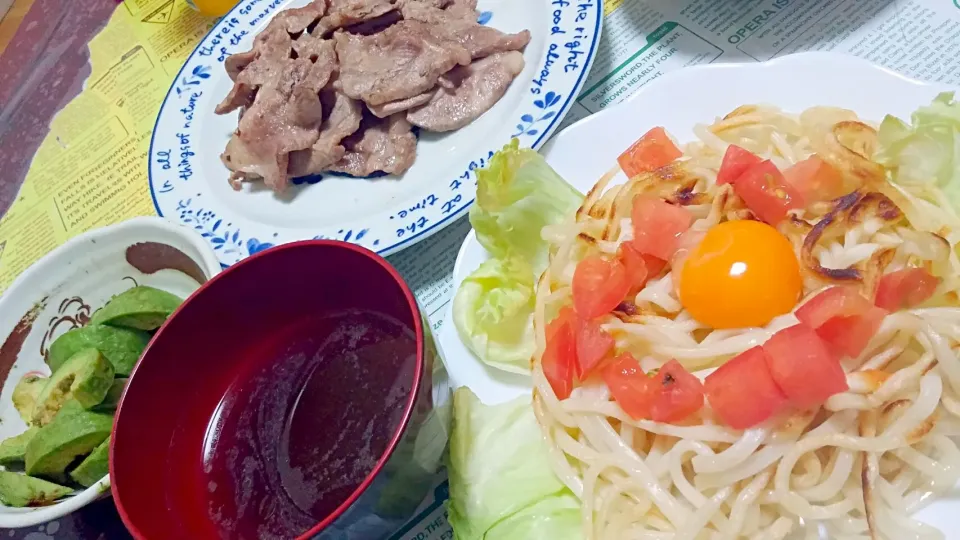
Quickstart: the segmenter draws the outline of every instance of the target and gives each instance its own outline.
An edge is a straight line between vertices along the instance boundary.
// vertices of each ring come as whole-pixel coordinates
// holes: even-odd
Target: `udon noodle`
[[[536,415],[550,446],[553,469],[582,502],[583,531],[585,539],[770,539],[793,538],[877,539],[945,538],[942,532],[910,516],[956,483],[960,472],[960,451],[951,437],[960,433],[960,263],[952,248],[960,239],[960,219],[936,188],[891,183],[883,167],[870,160],[877,144],[877,131],[848,110],[818,107],[794,116],[768,106],[743,106],[711,125],[695,127],[697,140],[683,146],[684,157],[672,165],[610,188],[609,182],[620,170],[615,167],[594,186],[574,219],[543,231],[551,246],[550,264],[538,283],[535,321],[538,342],[534,365]],[[794,213],[778,227],[792,242],[802,266],[805,300],[832,284],[855,285],[871,299],[880,275],[909,265],[926,267],[944,279],[925,308],[891,313],[860,357],[843,361],[850,390],[830,398],[819,411],[793,412],[742,432],[718,423],[708,406],[678,426],[631,418],[613,401],[602,381],[588,380],[566,400],[558,401],[538,361],[545,347],[545,323],[571,300],[571,282],[576,262],[595,252],[615,253],[619,243],[631,239],[630,202],[637,193],[655,194],[690,210],[696,218],[692,229],[704,231],[721,221],[752,218],[729,185],[717,186],[714,180],[728,144],[737,144],[785,168],[815,152],[852,182],[850,195]],[[765,328],[713,330],[699,323],[682,309],[670,268],[601,323],[648,371],[674,358],[702,379],[728,358],[765,342],[774,332],[797,323],[793,313],[776,318]],[[679,267],[685,254],[682,246],[671,266]]]

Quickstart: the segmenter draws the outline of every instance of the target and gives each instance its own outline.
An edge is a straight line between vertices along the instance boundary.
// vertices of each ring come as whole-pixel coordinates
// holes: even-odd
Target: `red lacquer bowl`
[[[434,436],[421,428],[432,413],[431,376],[435,348],[412,293],[387,261],[361,247],[333,241],[305,241],[269,249],[231,267],[198,289],[161,328],[136,366],[117,411],[110,453],[112,493],[123,522],[137,539],[334,537],[347,531],[374,539],[390,533],[410,515],[429,487],[430,472],[413,455],[417,437]]]

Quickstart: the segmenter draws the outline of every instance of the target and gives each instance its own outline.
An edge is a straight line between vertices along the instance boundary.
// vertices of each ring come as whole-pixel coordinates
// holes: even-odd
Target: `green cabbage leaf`
[[[519,142],[515,140],[494,155],[487,167],[477,171],[478,179],[476,202],[469,212],[470,220],[479,241],[492,257],[462,282],[455,296],[453,310],[454,324],[462,341],[478,358],[491,367],[517,373],[529,373],[531,357],[534,351],[534,336],[532,326],[536,280],[546,267],[548,260],[548,247],[541,235],[543,227],[573,218],[584,197],[558,175],[535,150],[519,148]]]
[[[582,539],[579,501],[556,476],[550,467],[547,444],[535,418],[531,399],[528,395],[500,405],[486,406],[467,388],[459,388],[454,395],[454,411],[448,466],[450,493],[448,504],[448,519],[457,540],[578,540]]]

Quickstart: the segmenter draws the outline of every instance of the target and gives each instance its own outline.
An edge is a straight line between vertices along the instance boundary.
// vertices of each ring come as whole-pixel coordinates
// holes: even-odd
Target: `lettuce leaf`
[[[533,270],[525,260],[517,257],[510,257],[503,259],[489,259],[463,281],[454,299],[453,312],[455,326],[463,343],[475,354],[492,367],[522,374],[529,373],[531,360],[535,347],[535,339],[532,323],[535,301],[535,287]]]
[[[485,406],[468,388],[459,388],[454,395],[454,414],[448,465],[450,493],[448,504],[448,518],[457,540],[580,540],[581,535],[579,502],[555,475],[549,465],[548,450],[535,417],[530,397],[523,397],[501,405]]]
[[[954,93],[946,92],[938,95],[929,106],[922,107],[913,113],[910,124],[889,114],[882,122],[878,132],[879,145],[873,159],[891,170],[893,181],[899,184],[916,186],[931,185],[939,187],[947,194],[956,207],[960,208],[960,102],[954,101]]]
[[[495,154],[486,168],[477,170],[478,181],[476,202],[470,210],[469,217],[479,241],[494,258],[517,256],[527,260],[535,272],[542,272],[547,263],[546,244],[540,236],[544,226],[557,223],[572,216],[585,198],[554,171],[540,154],[531,149],[519,149],[519,140],[515,139]]]
[[[507,518],[490,529],[484,537],[491,539],[515,540],[582,540],[580,502],[571,492],[567,491],[546,498]]]
[[[534,351],[534,336],[531,325],[534,308],[534,294],[536,279],[548,263],[547,243],[540,237],[543,227],[572,218],[584,197],[559,176],[535,150],[519,148],[519,142],[515,139],[493,156],[487,168],[478,170],[477,199],[469,214],[479,242],[493,256],[462,283],[455,296],[453,309],[454,323],[462,340],[474,354],[491,367],[524,374],[529,373],[530,359]]]

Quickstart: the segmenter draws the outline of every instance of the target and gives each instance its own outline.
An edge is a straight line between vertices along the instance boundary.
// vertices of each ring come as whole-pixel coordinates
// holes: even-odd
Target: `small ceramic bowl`
[[[362,247],[335,241],[305,241],[283,245],[252,256],[223,271],[189,298],[157,333],[132,374],[117,411],[110,453],[112,489],[119,514],[134,538],[150,540],[189,538],[385,538],[408,520],[425,495],[440,462],[446,430],[432,402],[431,380],[436,350],[413,294],[393,267],[382,258]]]
[[[136,285],[146,285],[165,290],[185,298],[220,271],[221,267],[214,254],[200,236],[188,229],[157,217],[139,217],[121,223],[94,230],[73,238],[48,254],[20,275],[0,298],[0,379],[2,386],[0,397],[0,440],[23,433],[27,427],[13,405],[12,396],[15,385],[25,374],[32,372],[49,375],[50,371],[43,359],[51,342],[68,330],[85,324],[93,312],[117,294]],[[11,508],[0,505],[0,529],[33,526],[71,513],[110,491],[110,478],[106,476],[93,486],[49,506],[26,508]]]

